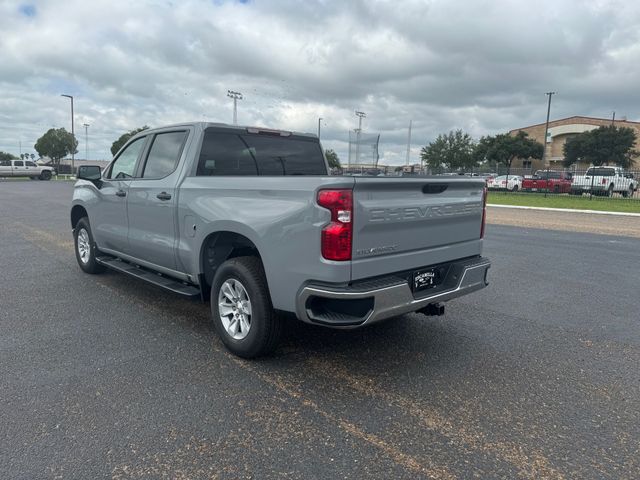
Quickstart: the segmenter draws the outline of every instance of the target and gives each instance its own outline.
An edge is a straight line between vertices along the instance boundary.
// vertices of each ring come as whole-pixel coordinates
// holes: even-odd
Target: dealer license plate
[[[416,291],[426,290],[427,289],[436,287],[442,280],[441,275],[438,268],[430,268],[426,269],[418,270],[413,273],[413,290]]]

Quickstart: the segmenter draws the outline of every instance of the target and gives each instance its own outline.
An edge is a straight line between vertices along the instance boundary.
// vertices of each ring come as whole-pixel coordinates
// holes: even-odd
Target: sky
[[[21,1],[0,0],[0,150],[12,153],[36,153],[32,145],[51,127],[71,129],[70,101],[60,94],[73,95],[79,158],[100,159],[111,159],[110,146],[122,133],[145,124],[154,127],[189,121],[232,122],[232,100],[226,96],[229,89],[244,94],[238,105],[239,124],[316,133],[320,116],[323,147],[334,149],[346,164],[348,133],[359,125],[355,110],[366,112],[362,131],[380,134],[380,164],[403,165],[406,159],[408,124],[412,121],[411,163],[419,162],[419,150],[442,133],[461,128],[476,138],[546,121],[547,91],[554,91],[551,119],[580,115],[640,119],[640,1],[515,0],[459,1],[212,0],[133,1],[107,0]]]

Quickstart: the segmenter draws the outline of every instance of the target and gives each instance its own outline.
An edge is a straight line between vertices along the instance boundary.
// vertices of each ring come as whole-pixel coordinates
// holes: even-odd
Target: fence
[[[510,194],[524,195],[528,194],[533,195],[578,197],[586,197],[590,199],[610,199],[636,201],[640,200],[640,192],[638,184],[640,177],[640,171],[626,171],[622,173],[610,167],[595,167],[587,170],[542,170],[532,173],[514,171],[501,175],[486,175],[487,185],[490,190]]]
[[[396,167],[387,167],[379,165],[366,167],[358,166],[335,173],[347,175],[385,176],[468,176],[484,178],[490,191],[494,194],[542,196],[560,196],[592,200],[640,201],[640,170],[636,169],[622,172],[615,167],[604,166],[581,170],[551,168],[535,171],[519,168],[508,169],[503,165],[488,165],[462,170],[453,171],[445,169],[419,169],[409,172],[402,172]],[[640,204],[635,205],[640,208]]]

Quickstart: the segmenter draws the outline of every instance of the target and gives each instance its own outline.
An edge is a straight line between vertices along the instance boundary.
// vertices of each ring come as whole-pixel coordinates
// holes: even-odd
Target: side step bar
[[[96,258],[96,262],[106,267],[119,272],[124,273],[170,291],[191,298],[200,297],[201,293],[198,287],[186,284],[171,278],[151,271],[126,262],[118,258],[103,255]]]

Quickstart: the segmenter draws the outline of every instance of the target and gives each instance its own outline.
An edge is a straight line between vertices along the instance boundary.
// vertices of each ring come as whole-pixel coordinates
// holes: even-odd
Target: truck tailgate
[[[432,265],[480,254],[482,241],[480,237],[483,211],[483,191],[485,184],[484,180],[430,177],[393,179],[388,177],[371,178],[355,177],[354,194],[354,223],[352,281]]]

